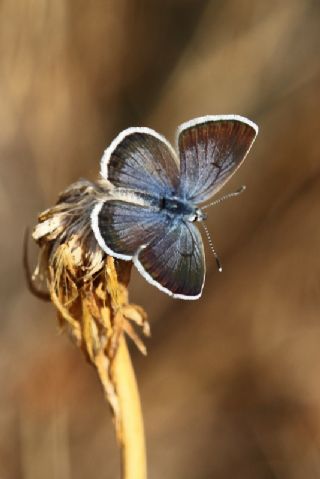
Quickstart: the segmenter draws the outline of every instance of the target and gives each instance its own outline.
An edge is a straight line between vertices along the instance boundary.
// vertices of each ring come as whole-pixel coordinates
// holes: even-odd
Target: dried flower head
[[[60,195],[57,204],[39,215],[39,221],[32,234],[40,249],[38,264],[32,276],[33,289],[45,286],[48,293],[37,293],[41,296],[47,294],[57,309],[59,321],[62,327],[66,328],[88,359],[96,368],[106,396],[113,410],[116,423],[118,418],[117,396],[112,375],[112,364],[121,336],[125,333],[129,335],[142,353],[146,353],[145,346],[135,331],[132,323],[141,327],[144,334],[149,335],[149,327],[145,313],[141,307],[129,303],[127,290],[131,269],[131,262],[116,260],[103,252],[96,241],[91,229],[90,214],[101,193],[106,194],[106,185],[82,180],[73,184]]]

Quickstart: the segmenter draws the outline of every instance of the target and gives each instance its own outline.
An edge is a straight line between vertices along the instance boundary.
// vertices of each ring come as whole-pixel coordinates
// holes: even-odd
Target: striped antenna
[[[208,229],[204,222],[200,222],[204,230],[208,240],[209,246],[215,258],[217,266],[219,272],[222,272],[222,266],[218,255],[214,248]]]
[[[242,185],[239,189],[233,192],[225,194],[225,195],[217,199],[211,203],[202,207],[201,209],[203,210],[220,203],[223,201],[232,197],[235,197],[239,195],[243,192],[245,191],[246,187],[245,185]]]

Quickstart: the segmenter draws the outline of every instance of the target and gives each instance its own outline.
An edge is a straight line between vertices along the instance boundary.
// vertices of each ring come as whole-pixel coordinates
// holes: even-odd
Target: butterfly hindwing
[[[121,200],[108,200],[97,205],[92,212],[92,226],[97,240],[104,251],[111,255],[120,259],[128,260],[132,259],[140,272],[148,281],[172,296],[188,299],[194,299],[200,296],[204,281],[205,270],[203,245],[200,233],[194,225],[172,217],[160,212],[155,212],[153,208],[131,203]]]
[[[195,299],[200,298],[205,278],[205,267],[204,250],[201,236],[197,228],[191,223],[186,223],[181,220],[177,220],[164,234],[139,251],[137,256],[132,259],[140,272],[149,282],[170,295],[177,298],[190,299]]]
[[[139,204],[123,200],[108,200],[102,203],[97,204],[93,211],[91,216],[92,226],[97,240],[104,251],[111,255],[124,260],[130,260],[137,252],[142,245],[146,245],[165,234],[166,231],[169,227],[169,221],[167,217],[154,209],[147,204]],[[133,200],[137,201],[135,195]]]
[[[235,115],[226,115],[222,116],[209,116],[195,119],[183,124],[178,128],[177,137],[178,148],[180,153],[180,183],[179,194],[183,197],[196,203],[204,202],[213,196],[229,179],[243,161],[251,147],[256,136],[258,129],[254,123],[243,117]]]

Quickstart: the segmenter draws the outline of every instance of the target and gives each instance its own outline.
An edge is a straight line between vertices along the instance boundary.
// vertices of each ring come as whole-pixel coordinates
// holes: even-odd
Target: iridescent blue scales
[[[172,297],[186,299],[198,299],[201,295],[205,279],[205,261],[203,244],[196,222],[205,220],[206,216],[200,205],[213,197],[230,178],[246,157],[257,135],[258,127],[251,121],[238,115],[222,115],[197,118],[180,125],[177,131],[177,152],[165,138],[150,128],[130,128],[121,132],[106,150],[101,161],[101,176],[108,181],[112,190],[112,199],[107,195],[94,207],[91,217],[94,234],[101,248],[108,254],[124,260],[131,260],[145,279]]]

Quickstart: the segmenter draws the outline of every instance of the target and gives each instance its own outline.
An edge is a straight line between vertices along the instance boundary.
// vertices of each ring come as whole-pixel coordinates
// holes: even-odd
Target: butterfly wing
[[[156,238],[147,246],[140,249],[133,261],[139,271],[149,282],[168,294],[176,298],[189,299],[198,299],[201,295],[205,277],[205,269],[204,250],[201,236],[197,228],[191,223],[186,223],[181,220],[175,220],[164,234]]]
[[[208,116],[195,119],[181,125],[177,132],[177,140],[180,156],[180,163],[181,177],[179,189],[179,194],[183,197],[196,203],[204,202],[214,195],[229,179],[246,157],[254,141],[259,128],[251,121],[243,117],[235,115],[225,115],[223,116]]]
[[[140,191],[157,196],[164,196],[176,192],[179,181],[179,161],[175,152],[166,139],[153,130],[148,128],[130,128],[120,133],[106,150],[101,161],[101,175],[107,180],[117,187]]]
[[[137,203],[132,203],[121,200],[110,200],[97,204],[93,210],[91,217],[93,231],[100,246],[106,253],[118,258],[126,260],[132,260],[142,275],[152,284],[173,297],[188,299],[197,299],[201,295],[205,274],[204,251],[201,236],[197,228],[193,224],[184,222],[178,218],[173,218],[156,210],[149,205],[137,204],[138,198],[132,197]]]
[[[117,258],[127,260],[131,260],[142,245],[147,245],[155,239],[161,236],[170,225],[168,217],[148,204],[137,194],[134,195],[130,194],[127,201],[122,199],[118,200],[108,200],[97,204],[94,208],[91,215],[91,224],[96,238],[101,248],[108,254]]]

